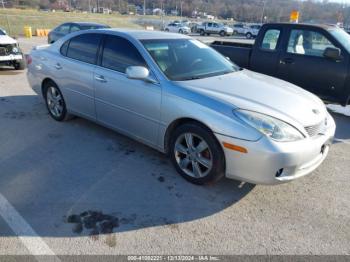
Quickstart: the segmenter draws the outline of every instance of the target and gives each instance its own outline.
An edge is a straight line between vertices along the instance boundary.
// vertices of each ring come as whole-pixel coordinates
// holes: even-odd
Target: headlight
[[[249,125],[255,128],[262,133],[267,136],[277,141],[282,142],[288,142],[300,140],[304,138],[302,133],[292,126],[282,121],[267,115],[245,110],[235,110],[234,112],[237,117]]]
[[[13,47],[12,50],[12,52],[16,53],[20,52],[19,51],[17,47]]]

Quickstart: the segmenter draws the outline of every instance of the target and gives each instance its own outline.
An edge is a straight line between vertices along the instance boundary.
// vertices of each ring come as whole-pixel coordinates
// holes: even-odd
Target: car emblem
[[[316,109],[312,109],[312,111],[313,113],[318,115],[320,112],[320,111]]]

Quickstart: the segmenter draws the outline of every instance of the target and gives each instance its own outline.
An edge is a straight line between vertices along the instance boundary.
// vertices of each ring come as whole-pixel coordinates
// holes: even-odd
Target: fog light
[[[276,177],[280,177],[281,176],[283,172],[283,168],[282,168],[276,172]]]

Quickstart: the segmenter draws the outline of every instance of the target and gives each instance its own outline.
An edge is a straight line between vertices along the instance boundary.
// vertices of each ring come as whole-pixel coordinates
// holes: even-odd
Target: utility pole
[[[181,0],[180,3],[180,12],[181,22],[182,20],[183,13],[182,10],[183,12],[182,4],[183,6],[183,1]]]
[[[264,19],[264,15],[266,3],[266,0],[263,0],[263,6],[261,18],[261,24],[263,24]]]
[[[146,13],[146,0],[144,0],[143,7],[143,14],[145,17]]]

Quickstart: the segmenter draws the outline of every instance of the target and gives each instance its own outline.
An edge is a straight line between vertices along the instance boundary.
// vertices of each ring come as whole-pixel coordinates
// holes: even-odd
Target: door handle
[[[280,60],[280,64],[293,64],[294,63],[294,59],[292,58],[284,58]]]
[[[107,80],[103,77],[105,76],[100,75],[96,75],[95,78],[95,80],[103,83],[107,82]]]
[[[57,64],[56,62],[55,67],[57,70],[61,70],[62,68],[62,67],[58,62]]]

